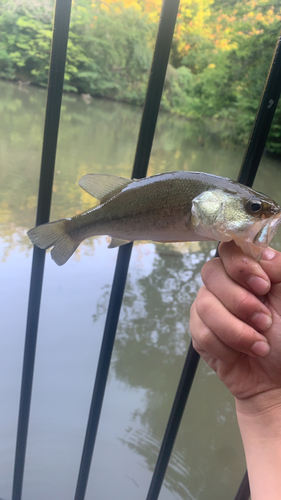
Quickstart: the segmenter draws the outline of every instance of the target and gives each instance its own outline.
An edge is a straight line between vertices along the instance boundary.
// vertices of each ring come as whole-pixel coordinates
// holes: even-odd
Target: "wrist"
[[[253,433],[258,432],[269,439],[271,436],[276,438],[277,434],[281,439],[281,388],[275,388],[248,398],[235,400],[236,406],[237,417],[242,436],[244,426],[246,426],[248,432]]]
[[[252,500],[280,500],[281,478],[280,472],[281,466],[281,389],[275,389],[243,400],[236,400],[237,416],[245,452],[251,492],[251,496]]]

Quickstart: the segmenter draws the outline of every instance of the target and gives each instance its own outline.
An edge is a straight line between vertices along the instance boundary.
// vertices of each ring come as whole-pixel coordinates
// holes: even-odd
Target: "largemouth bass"
[[[157,242],[212,241],[227,241],[234,240],[246,254],[258,260],[276,232],[281,222],[281,207],[268,197],[254,190],[226,178],[199,172],[172,171],[137,180],[133,180],[106,174],[89,174],[80,179],[79,184],[85,191],[100,201],[98,205],[74,217],[63,219],[38,226],[28,231],[28,235],[32,243],[43,249],[52,247],[51,256],[58,265],[63,265],[70,257],[84,239],[97,235],[107,235],[112,238],[109,249],[137,240],[151,240]]]

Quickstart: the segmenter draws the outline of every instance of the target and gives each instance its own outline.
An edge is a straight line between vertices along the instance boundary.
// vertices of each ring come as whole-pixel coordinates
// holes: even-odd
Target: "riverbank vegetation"
[[[162,109],[179,114],[190,119],[212,119],[212,127],[223,139],[242,144],[247,141],[266,78],[280,29],[281,5],[279,0],[181,0],[162,102]],[[112,99],[139,105],[143,104],[161,5],[160,0],[73,0],[65,77],[65,90]],[[41,86],[47,86],[50,48],[52,33],[53,5],[52,0],[0,0],[0,78],[28,82]],[[272,153],[281,154],[281,109],[279,105],[266,148]]]

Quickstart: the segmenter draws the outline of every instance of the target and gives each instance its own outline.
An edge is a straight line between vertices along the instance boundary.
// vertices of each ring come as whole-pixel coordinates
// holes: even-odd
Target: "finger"
[[[260,296],[267,294],[270,289],[271,283],[269,278],[266,272],[261,265],[252,258],[245,255],[240,248],[233,241],[226,243],[221,243],[219,247],[219,253],[226,271],[229,276],[235,281],[240,284],[245,288]]]
[[[271,248],[267,248],[263,253],[261,258],[260,265],[267,275],[273,284],[274,283],[280,283],[281,281],[281,253]]]
[[[203,267],[201,273],[203,282],[210,292],[214,294],[230,312],[238,318],[257,329],[261,331],[265,331],[272,326],[272,316],[270,311],[256,296],[234,281],[229,276],[226,272],[221,259],[217,258],[206,263]]]
[[[216,371],[216,359],[228,363],[233,363],[241,354],[241,353],[229,347],[224,343],[206,326],[198,315],[196,309],[196,307],[193,303],[190,313],[190,332],[192,336],[193,347],[208,364]]]
[[[249,325],[237,318],[229,311],[224,306],[204,285],[199,291],[197,298],[194,304],[198,315],[204,324],[225,344],[229,347],[235,350],[246,354],[263,356],[268,354],[270,349],[267,339],[260,333]]]
[[[272,283],[270,293],[267,297],[267,302],[280,317],[281,313],[281,253],[272,249],[273,248],[267,248],[263,253],[262,258],[260,264],[263,269],[269,277]]]

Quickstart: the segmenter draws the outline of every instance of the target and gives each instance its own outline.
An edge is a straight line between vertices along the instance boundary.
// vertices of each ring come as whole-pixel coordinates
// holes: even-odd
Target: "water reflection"
[[[203,249],[191,252],[187,243],[184,254],[167,245],[149,245],[153,258],[148,269],[131,270],[129,274],[114,352],[112,368],[115,377],[130,387],[147,389],[141,405],[135,410],[131,418],[131,422],[120,442],[144,458],[151,472],[154,469],[172,401],[190,339],[188,332],[189,308],[201,284],[200,270],[206,258],[210,258],[213,253],[210,243],[205,243]],[[233,424],[235,424],[235,413],[232,403],[226,398],[224,402],[214,396],[213,377],[211,384],[206,386],[206,378],[211,372],[201,366],[200,374],[196,382],[198,386],[193,393],[194,401],[188,407],[184,424],[181,428],[165,479],[166,488],[179,496],[176,498],[195,499],[224,498],[225,493],[213,480],[214,469],[223,483],[235,492],[235,483],[229,471],[234,468],[239,470],[241,455],[233,439]],[[108,290],[98,303],[94,321],[98,320],[108,300]],[[205,412],[202,416],[202,399],[208,398],[211,386],[212,402],[207,401],[216,413]],[[202,367],[204,383],[198,380],[202,375]],[[227,439],[225,433],[232,430]]]
[[[186,304],[193,300],[198,289],[198,283],[201,283],[200,270],[207,254],[203,251],[183,254],[169,245],[155,245],[149,244],[147,248],[155,249],[154,257],[151,272],[143,276],[129,274],[122,309],[122,314],[120,320],[120,333],[118,339],[118,353],[126,358],[126,348],[130,348],[131,343],[139,342],[142,347],[143,354],[149,356],[150,351],[156,349],[165,357],[180,354],[186,347],[186,342],[182,340],[185,335],[188,317],[185,324],[181,322],[186,316]],[[97,306],[97,313],[93,319],[99,318],[99,312],[105,309],[100,302]],[[108,303],[107,291],[102,301],[106,304]],[[205,248],[208,252],[208,244],[206,243]],[[191,246],[186,244],[187,249]],[[117,374],[118,369],[116,364]]]
[[[183,364],[189,340],[188,328],[189,308],[200,285],[200,270],[203,263],[211,255],[213,244],[201,242],[171,245],[138,244],[134,246],[97,443],[88,490],[88,498],[141,500],[145,498]],[[117,251],[107,249],[107,238],[92,238],[83,243],[63,268],[56,267],[47,254],[39,333],[24,493],[29,500],[72,498],[75,485],[97,360]],[[0,290],[2,301],[0,352],[0,431],[1,435],[0,472],[0,496],[10,498],[13,458],[32,248],[25,231],[34,225],[35,218],[46,94],[43,90],[29,87],[23,92],[16,85],[0,82],[0,151],[1,155],[0,242],[1,275]],[[225,500],[226,491],[233,498],[244,471],[243,453],[236,424],[232,398],[204,363],[200,364],[161,493],[160,499]],[[68,96],[63,98],[51,217],[53,219],[70,216],[92,207],[93,199],[77,186],[77,180],[87,172],[104,172],[130,177],[141,114],[140,109],[116,103],[94,100],[87,106],[79,96]],[[172,170],[199,170],[235,178],[244,152],[221,148],[203,123],[194,124],[162,113],[159,118],[148,174]],[[255,186],[280,201],[278,182],[280,163],[264,157]],[[281,248],[281,232],[275,239],[275,247]],[[57,498],[53,492],[54,477],[56,485]]]
[[[149,275],[132,277],[130,272],[115,346],[113,367],[117,378],[134,387],[143,387],[147,389],[145,406],[134,412],[133,418],[137,420],[140,426],[135,432],[128,428],[128,435],[121,441],[144,458],[149,468],[153,471],[158,454],[163,432],[171,405],[171,395],[175,390],[175,379],[170,377],[171,370],[182,365],[190,338],[188,334],[189,310],[188,305],[192,303],[201,284],[200,269],[206,258],[205,252],[180,254],[168,246],[158,245],[155,249],[155,256],[152,269]],[[173,455],[165,482],[166,486],[173,492],[177,492],[180,498],[194,498],[189,489],[194,482],[192,478],[194,469],[188,457],[190,450],[178,447]]]

